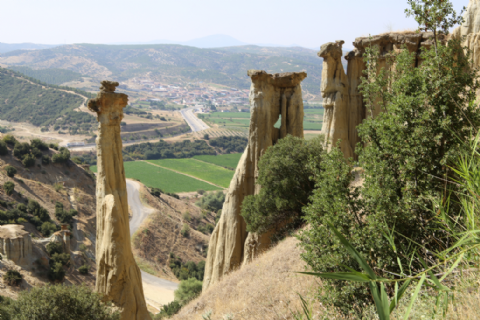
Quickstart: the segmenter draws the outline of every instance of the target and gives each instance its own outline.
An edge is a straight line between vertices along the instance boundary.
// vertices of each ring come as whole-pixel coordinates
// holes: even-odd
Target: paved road
[[[194,108],[189,108],[187,109],[183,109],[180,111],[183,117],[192,130],[194,132],[201,131],[209,128],[209,126],[207,125],[201,120],[196,116],[195,116],[193,112]]]
[[[145,297],[148,303],[158,308],[163,305],[173,301],[173,292],[178,288],[178,284],[173,282],[156,277],[148,273],[141,271]],[[139,183],[131,180],[126,180],[128,199],[128,203],[132,212],[132,218],[130,221],[130,234],[132,235],[139,227],[145,218],[155,210],[144,206],[141,202],[139,193],[140,185]]]

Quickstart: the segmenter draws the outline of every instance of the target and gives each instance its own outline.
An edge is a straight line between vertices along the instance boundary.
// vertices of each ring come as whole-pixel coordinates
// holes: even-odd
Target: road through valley
[[[192,130],[194,132],[201,131],[209,128],[209,126],[207,125],[201,120],[193,113],[194,108],[190,108],[188,109],[183,109],[180,111],[183,117]]]
[[[174,300],[174,291],[178,288],[178,284],[173,282],[156,277],[148,273],[141,271],[143,285],[145,297],[148,304],[158,309],[163,305],[168,303]],[[130,180],[126,180],[128,199],[128,203],[132,213],[132,217],[130,220],[130,233],[131,237],[133,234],[139,227],[145,218],[150,214],[156,210],[146,207],[141,203],[139,189],[140,191],[140,183]]]

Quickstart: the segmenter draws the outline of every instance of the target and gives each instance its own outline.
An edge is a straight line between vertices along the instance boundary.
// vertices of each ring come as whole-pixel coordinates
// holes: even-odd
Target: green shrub
[[[181,231],[181,235],[184,237],[189,237],[190,233],[190,228],[188,224],[184,223],[182,228]]]
[[[31,153],[27,154],[23,157],[22,163],[26,168],[35,166],[35,163],[36,157]]]
[[[205,190],[201,189],[197,190],[197,192],[200,196],[201,195],[205,194]]]
[[[63,266],[67,266],[67,268],[70,264],[70,255],[67,253],[53,253],[49,261],[49,264],[52,268],[56,263],[60,263]]]
[[[174,293],[175,301],[177,301],[182,305],[184,305],[190,301],[195,298],[201,293],[202,289],[202,282],[194,278],[189,278],[191,279],[181,281],[178,289]]]
[[[80,274],[84,274],[85,275],[89,273],[89,271],[90,267],[88,265],[85,265],[81,266],[78,270]]]
[[[311,201],[309,199],[315,187],[315,182],[312,178],[317,172],[324,154],[323,145],[323,139],[319,137],[308,141],[288,135],[283,139],[279,140],[274,146],[269,147],[259,162],[259,173],[256,184],[262,187],[257,195],[246,196],[242,204],[241,213],[247,224],[247,231],[262,234],[275,229],[279,233],[278,237],[282,235],[281,229],[285,231],[289,228],[298,228],[303,222],[303,215],[302,208]]]
[[[14,182],[8,181],[4,183],[3,187],[6,194],[9,195],[13,194],[15,186]]]
[[[3,156],[8,154],[8,149],[6,143],[2,140],[0,140],[0,156]]]
[[[11,308],[11,313],[14,318],[20,320],[27,319],[62,320],[119,320],[120,318],[118,311],[114,311],[106,304],[102,302],[100,294],[94,292],[86,286],[47,285],[40,287],[33,287],[29,290],[22,291],[19,295],[18,300],[14,302]]]
[[[27,143],[26,142],[22,143],[17,141],[14,146],[13,152],[13,156],[14,156],[19,159],[21,159],[30,152],[30,145]]]
[[[41,233],[46,237],[50,236],[50,235],[58,230],[57,226],[53,223],[46,221],[47,222],[43,222],[40,229]]]
[[[38,148],[31,148],[31,153],[37,158],[39,158],[43,156],[42,150],[41,152]]]
[[[18,271],[10,269],[11,270],[7,270],[3,277],[4,281],[10,286],[16,286],[20,284],[23,278],[22,275]]]
[[[155,315],[154,320],[159,320],[169,318],[174,315],[178,313],[182,306],[179,302],[175,300],[165,305],[161,308],[159,313]]]
[[[20,202],[17,206],[17,209],[21,211],[22,212],[26,213],[27,212],[27,208],[25,204],[21,203]]]
[[[45,208],[41,207],[39,203],[35,200],[29,199],[28,201],[27,208],[27,212],[39,218],[42,222],[50,221],[50,217],[47,210]]]
[[[63,147],[62,146],[59,150],[59,153],[54,154],[52,157],[52,162],[55,163],[66,163],[70,158],[70,152],[67,148]]]
[[[16,138],[12,135],[6,135],[3,137],[3,141],[7,144],[13,146],[17,142]]]
[[[5,167],[5,170],[7,174],[7,176],[12,177],[14,177],[15,174],[17,174],[17,169],[14,167],[9,165]]]
[[[42,159],[41,161],[43,165],[48,165],[51,161],[50,157],[48,155],[44,155],[43,154]]]
[[[49,147],[47,144],[39,139],[33,139],[30,144],[32,148],[36,148],[43,151],[48,151]]]
[[[198,201],[195,204],[205,210],[212,211],[216,212],[217,210],[222,209],[224,201],[225,201],[225,196],[223,192],[222,191],[218,191],[215,193],[211,193],[204,196]]]
[[[172,253],[170,253],[170,261],[169,265],[172,271],[176,277],[180,280],[186,280],[190,278],[195,278],[200,281],[203,281],[205,266],[205,261],[201,261],[197,264],[191,261],[185,263],[178,257],[177,257]]]
[[[54,254],[58,254],[63,253],[63,245],[57,242],[51,242],[46,245],[46,250],[49,255],[49,256],[53,256]]]
[[[58,262],[57,262],[53,264],[52,264],[49,269],[48,272],[48,278],[52,281],[63,281],[65,274],[66,273],[64,268],[63,267],[62,263]]]
[[[64,208],[63,204],[59,202],[56,202],[55,209],[55,215],[58,220],[62,223],[71,223],[73,216],[77,215],[77,211],[73,209],[68,210],[70,211],[65,211]]]

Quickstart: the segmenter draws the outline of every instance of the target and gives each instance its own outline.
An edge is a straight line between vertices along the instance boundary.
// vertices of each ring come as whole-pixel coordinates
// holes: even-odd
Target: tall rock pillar
[[[131,248],[126,184],[122,153],[122,143],[120,133],[120,123],[123,118],[123,108],[127,105],[128,95],[114,92],[118,82],[102,81],[102,86],[96,98],[89,101],[88,108],[96,113],[99,124],[97,142],[97,184],[96,193],[97,203],[96,212],[97,218],[96,251],[97,276],[96,283],[96,291],[103,294],[106,301],[111,301],[122,309],[121,320],[151,320],[145,301],[140,270],[136,264]]]
[[[342,55],[342,46],[345,41],[336,41],[335,43],[331,42],[321,46],[318,56],[323,58],[323,64],[321,88],[321,92],[323,99],[324,113],[324,117],[322,129],[329,150],[336,145],[338,140],[340,140],[340,148],[346,158],[353,157],[352,148],[349,139],[349,94],[348,90],[349,86],[347,77],[343,68],[341,59]]]
[[[300,83],[307,76],[305,72],[272,74],[257,70],[249,70],[248,74],[252,81],[250,92],[251,117],[249,131],[249,142],[240,160],[228,190],[220,219],[210,238],[208,253],[203,284],[203,291],[211,285],[221,280],[224,275],[241,265],[244,260],[249,261],[259,252],[269,246],[270,238],[264,235],[248,234],[246,230],[246,223],[240,214],[242,202],[246,196],[258,193],[260,187],[255,184],[258,174],[258,163],[261,156],[265,153],[266,149],[288,134],[299,137],[303,137],[303,107],[302,92]],[[280,129],[273,127],[281,117]]]

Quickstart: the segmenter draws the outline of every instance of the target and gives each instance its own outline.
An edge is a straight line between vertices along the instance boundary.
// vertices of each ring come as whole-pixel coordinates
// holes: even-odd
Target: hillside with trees
[[[84,103],[85,99],[91,97],[91,94],[75,89],[50,85],[8,69],[0,68],[0,119],[15,122],[27,122],[43,128],[57,130],[61,129],[66,130],[73,134],[83,132],[90,132],[97,122],[95,118],[91,115],[86,113],[73,111]]]
[[[54,68],[48,69],[34,69],[27,67],[20,66],[10,67],[9,69],[16,71],[25,75],[29,77],[37,79],[47,84],[60,85],[66,82],[77,80],[81,79],[82,75],[79,73],[70,70]]]
[[[268,50],[261,52],[233,52],[223,49],[202,49],[179,45],[114,45],[76,44],[29,52],[23,51],[14,51],[6,53],[0,55],[0,62],[14,68],[25,66],[36,69],[59,68],[68,70],[98,78],[105,77],[121,81],[147,74],[157,81],[171,82],[176,80],[190,82],[200,81],[220,84],[237,88],[248,89],[250,85],[250,80],[246,75],[246,70],[253,69],[261,69],[271,73],[293,71],[306,71],[309,77],[302,82],[303,89],[318,95],[322,69],[322,59],[318,58],[314,50],[299,48]]]

